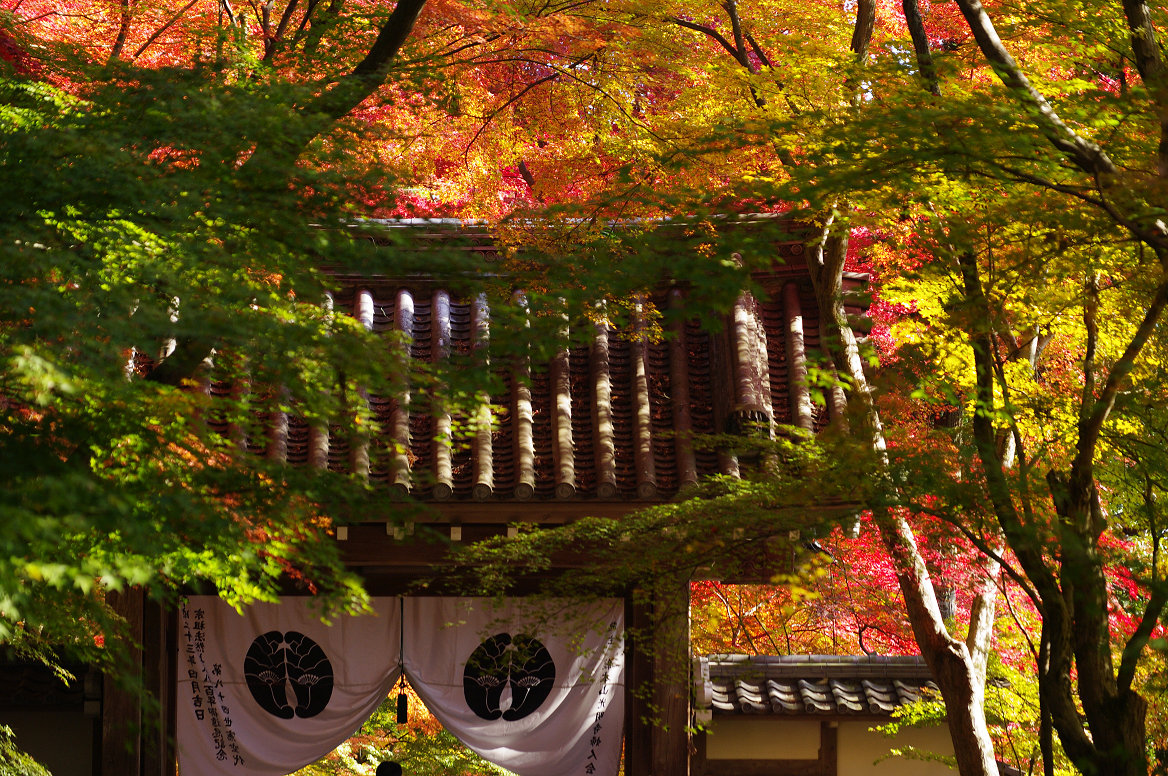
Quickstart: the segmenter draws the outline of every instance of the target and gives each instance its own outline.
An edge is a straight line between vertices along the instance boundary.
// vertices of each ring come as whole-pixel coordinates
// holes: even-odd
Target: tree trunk
[[[947,631],[925,561],[919,553],[911,527],[901,516],[887,512],[876,516],[884,545],[895,561],[897,576],[916,641],[942,693],[960,776],[997,776],[998,771],[992,743],[984,715],[984,668],[992,617],[973,617],[968,643],[956,639]],[[877,452],[885,449],[882,427],[864,372],[858,343],[848,323],[842,301],[842,275],[848,238],[832,234],[829,221],[817,247],[808,253],[808,264],[820,310],[823,340],[837,372],[850,381],[851,401],[860,410],[853,418],[853,432],[862,436]],[[992,584],[981,591],[985,599],[992,600]],[[988,601],[982,600],[982,613]]]
[[[1074,766],[1089,776],[1146,774],[1144,701],[1128,687],[1118,685],[1112,660],[1108,616],[1107,583],[1096,545],[1105,525],[1093,476],[1094,443],[1120,384],[1117,374],[1124,374],[1141,348],[1141,332],[1158,319],[1164,293],[1162,286],[1135,337],[1113,369],[1097,398],[1093,380],[1093,342],[1089,342],[1085,363],[1084,401],[1080,414],[1078,450],[1069,473],[1051,472],[1046,478],[1059,520],[1056,524],[1058,555],[1052,560],[1040,534],[1033,531],[1016,509],[1011,488],[996,451],[997,441],[993,424],[995,359],[990,328],[980,327],[969,332],[974,361],[977,406],[973,424],[975,445],[984,471],[994,514],[1030,583],[1043,620],[1038,675],[1042,706]],[[989,309],[975,256],[967,252],[957,255],[965,300],[976,314]],[[1085,311],[1087,331],[1094,329],[1090,305]],[[1076,688],[1083,718],[1076,703]],[[1077,684],[1071,684],[1077,670]]]
[[[427,0],[399,0],[390,16],[382,26],[377,37],[363,60],[354,67],[353,71],[330,86],[307,105],[299,109],[287,127],[285,136],[258,148],[241,169],[241,176],[257,176],[264,186],[282,192],[298,158],[310,142],[356,108],[384,84],[401,48],[410,34]]]
[[[897,576],[916,641],[942,693],[959,773],[963,776],[996,776],[998,771],[994,749],[984,714],[985,654],[990,645],[992,618],[971,618],[971,644],[963,643],[948,632],[937,603],[934,587],[909,526],[902,518],[892,518],[891,524],[881,525],[881,539],[896,561]]]
[[[1144,776],[1149,771],[1146,759],[1146,702],[1138,693],[1117,683],[1109,632],[1107,583],[1097,548],[1099,514],[1098,495],[1092,480],[1081,475],[1063,476],[1053,472],[1047,476],[1062,529],[1060,539],[1063,552],[1060,579],[1063,596],[1070,608],[1060,612],[1059,631],[1053,635],[1050,651],[1056,657],[1046,669],[1059,675],[1043,677],[1040,669],[1040,691],[1057,697],[1047,697],[1047,703],[1063,710],[1051,718],[1072,763],[1087,776]],[[1073,711],[1070,671],[1072,660],[1077,671],[1077,691],[1090,736],[1084,735],[1082,719]],[[1066,743],[1069,736],[1075,743],[1069,748]]]
[[[114,62],[121,57],[129,32],[132,20],[132,13],[131,0],[121,0],[120,4],[119,27],[107,61],[110,63]]]

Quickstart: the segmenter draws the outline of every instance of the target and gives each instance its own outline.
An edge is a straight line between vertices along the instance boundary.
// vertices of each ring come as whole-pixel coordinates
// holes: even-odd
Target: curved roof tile
[[[712,709],[717,714],[770,714],[786,716],[836,716],[845,715],[889,716],[901,705],[913,702],[928,693],[939,693],[923,660],[918,657],[856,656],[764,656],[718,655],[696,659],[704,663],[694,676],[708,676],[713,698]]]

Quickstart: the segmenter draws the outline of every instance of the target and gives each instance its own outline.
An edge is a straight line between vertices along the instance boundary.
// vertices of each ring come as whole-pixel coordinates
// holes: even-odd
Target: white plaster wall
[[[773,717],[742,717],[716,718],[706,737],[706,760],[759,759],[817,759],[819,755],[820,737],[820,722],[816,720],[777,720]]]
[[[947,726],[942,725],[924,728],[903,729],[895,739],[890,739],[879,733],[869,731],[877,722],[840,722],[838,734],[838,776],[956,776],[956,771],[941,763],[894,757],[873,765],[874,761],[887,754],[891,748],[909,746],[945,755],[953,755],[953,749]]]

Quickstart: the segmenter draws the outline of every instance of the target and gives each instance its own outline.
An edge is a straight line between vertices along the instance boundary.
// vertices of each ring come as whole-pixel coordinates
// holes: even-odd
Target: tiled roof
[[[261,455],[296,465],[363,473],[374,483],[432,501],[659,500],[710,474],[738,474],[738,463],[732,452],[692,445],[692,435],[728,433],[748,426],[784,424],[816,430],[842,409],[842,394],[829,397],[828,406],[813,405],[807,383],[807,363],[819,351],[819,314],[798,241],[775,245],[776,270],[755,276],[765,294],[741,296],[721,332],[711,333],[694,324],[676,326],[668,339],[633,338],[602,326],[573,339],[590,343],[565,348],[549,364],[531,363],[500,376],[505,388],[482,405],[477,417],[451,418],[417,395],[367,397],[382,434],[372,440],[352,441],[334,429],[311,426],[293,414],[274,413],[261,433],[252,436],[223,422],[222,432]],[[413,359],[434,362],[451,353],[468,354],[489,338],[492,313],[485,298],[461,298],[425,279],[345,276],[332,301],[334,310],[348,312],[373,331],[405,333]],[[391,224],[416,231],[420,250],[458,229],[458,224],[428,222]],[[685,306],[686,289],[675,287],[662,290],[650,301],[661,307]],[[475,226],[469,250],[492,251],[485,229]],[[209,389],[213,395],[231,395],[235,386],[214,382]],[[855,289],[867,278],[850,272],[845,286]]]
[[[776,657],[770,656],[718,655],[694,659],[698,709],[711,709],[714,714],[767,714],[791,716],[852,715],[889,716],[899,706],[914,702],[924,694],[940,692],[921,657],[796,655]]]

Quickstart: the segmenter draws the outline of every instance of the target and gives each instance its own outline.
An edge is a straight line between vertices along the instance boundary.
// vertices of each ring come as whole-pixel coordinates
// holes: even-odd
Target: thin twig
[[[135,52],[130,60],[135,60],[167,30],[171,26],[181,18],[189,9],[195,5],[198,0],[189,0],[189,2],[185,5],[152,34]]]

